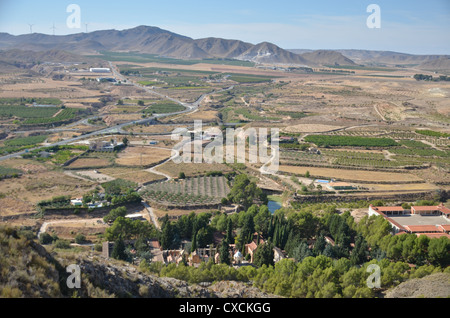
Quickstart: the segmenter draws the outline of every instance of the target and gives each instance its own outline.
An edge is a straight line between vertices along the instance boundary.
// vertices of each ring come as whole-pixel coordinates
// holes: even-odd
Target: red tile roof
[[[437,232],[440,230],[434,225],[407,225],[409,226],[404,226],[407,230],[414,233],[427,232]]]
[[[373,209],[375,209],[381,212],[386,211],[404,211],[404,208],[400,206],[392,206],[390,207],[373,207]]]
[[[440,226],[439,224],[439,228],[443,228],[441,229],[445,231],[450,231],[450,225],[445,225],[441,224]]]
[[[450,209],[444,206],[439,206],[439,210],[443,213],[446,214],[450,214]]]
[[[439,210],[439,207],[437,206],[412,206],[411,208],[418,211],[435,211]]]
[[[444,236],[450,239],[450,235],[445,233],[414,233],[418,236],[423,235],[425,235],[430,238],[439,238]]]

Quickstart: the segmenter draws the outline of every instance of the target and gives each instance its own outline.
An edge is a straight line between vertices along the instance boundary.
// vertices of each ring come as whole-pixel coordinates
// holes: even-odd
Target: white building
[[[93,73],[110,73],[111,71],[111,69],[109,68],[90,68],[90,70],[89,71]]]

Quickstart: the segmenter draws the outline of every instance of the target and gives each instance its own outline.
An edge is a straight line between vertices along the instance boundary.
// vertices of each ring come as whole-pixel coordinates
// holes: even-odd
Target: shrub
[[[47,244],[51,244],[53,241],[53,237],[49,234],[44,232],[44,233],[41,234],[39,238],[39,242],[42,244],[46,245]]]
[[[77,244],[81,244],[85,243],[86,239],[85,235],[84,235],[80,233],[75,236],[75,241]]]
[[[70,247],[70,242],[66,240],[61,239],[57,239],[54,243],[55,248],[65,249],[69,249]]]

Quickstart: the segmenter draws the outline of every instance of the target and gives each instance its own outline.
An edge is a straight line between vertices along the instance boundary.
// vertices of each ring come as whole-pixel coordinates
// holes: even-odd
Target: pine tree
[[[323,252],[327,244],[323,235],[320,235],[317,239],[314,245],[313,250],[314,254],[317,256],[321,255]]]
[[[112,258],[120,260],[126,260],[127,258],[125,251],[125,246],[124,242],[120,237],[115,243],[113,248],[112,255],[111,253]]]

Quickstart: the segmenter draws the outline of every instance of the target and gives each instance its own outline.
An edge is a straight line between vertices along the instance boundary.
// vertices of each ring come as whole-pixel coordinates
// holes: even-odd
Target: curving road
[[[149,88],[133,82],[126,80],[124,76],[119,73],[111,62],[109,62],[111,69],[116,77],[123,81],[130,83],[135,86],[145,90],[147,92],[161,97],[170,100],[183,106],[186,108],[185,110],[171,113],[161,114],[154,114],[153,116],[143,119],[123,123],[115,126],[104,128],[76,137],[58,142],[45,146],[40,146],[0,157],[0,162],[11,158],[18,157],[29,152],[30,151],[55,146],[66,145],[84,139],[100,135],[120,133],[123,128],[132,125],[141,125],[146,124],[156,119],[181,114],[186,114],[197,110],[201,102],[209,95],[216,93],[233,89],[234,86],[224,89],[203,94],[193,103],[185,103],[157,92]],[[55,129],[48,129],[49,132],[55,131]],[[86,118],[80,121],[86,121],[90,118]]]

